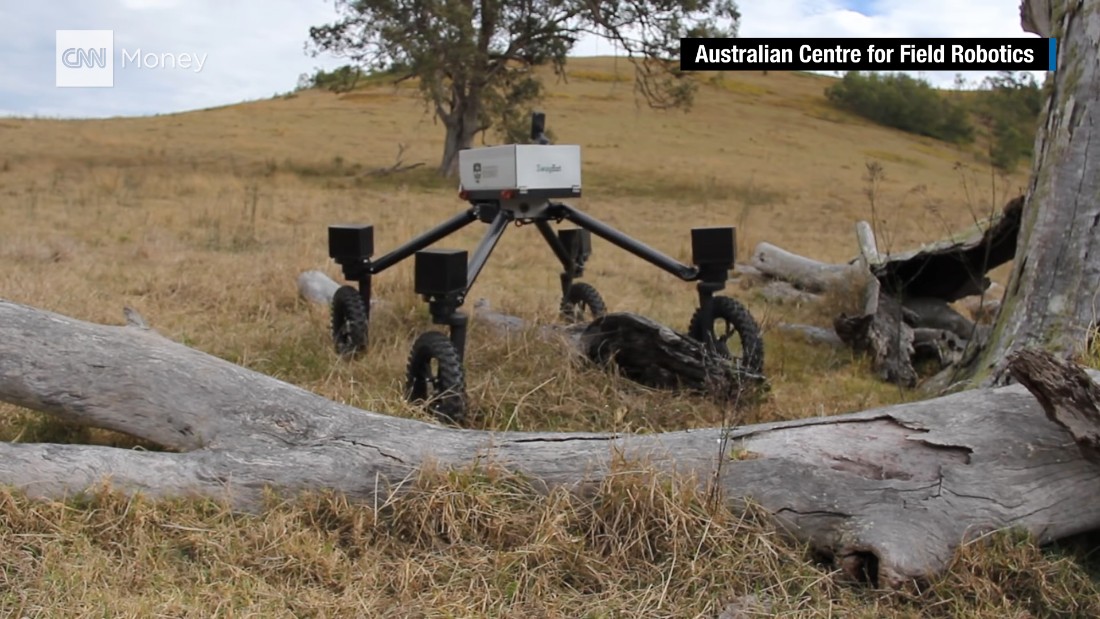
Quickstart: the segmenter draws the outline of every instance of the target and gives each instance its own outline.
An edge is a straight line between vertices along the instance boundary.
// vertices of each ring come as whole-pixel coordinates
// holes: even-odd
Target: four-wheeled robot
[[[332,335],[337,354],[349,358],[367,349],[372,277],[411,256],[415,256],[414,291],[426,301],[434,324],[446,326],[449,332],[427,331],[415,340],[408,360],[406,394],[412,402],[426,402],[431,412],[440,420],[457,423],[464,420],[467,410],[463,363],[468,317],[460,308],[507,226],[533,224],[561,263],[561,317],[570,323],[599,318],[607,312],[605,302],[594,286],[580,281],[591,253],[593,234],[688,282],[697,282],[699,305],[690,321],[688,335],[703,343],[714,353],[730,359],[742,374],[760,376],[764,352],[758,326],[749,311],[735,299],[715,294],[723,290],[735,260],[736,236],[734,227],[693,228],[691,232],[693,266],[686,265],[557,200],[581,196],[581,153],[578,145],[551,145],[545,134],[545,114],[533,114],[530,143],[467,149],[459,152],[460,195],[471,207],[384,255],[374,259],[373,225],[330,225],[328,239],[330,257],[341,266],[344,277],[358,286],[342,285],[335,293],[331,307]],[[460,249],[427,249],[434,243],[475,222],[488,223],[488,230],[471,255]],[[729,339],[736,334],[740,342],[739,356],[730,349]],[[552,224],[569,221],[578,227],[555,231]]]

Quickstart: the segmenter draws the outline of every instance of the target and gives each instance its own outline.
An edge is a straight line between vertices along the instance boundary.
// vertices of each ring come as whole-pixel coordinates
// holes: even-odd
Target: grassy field
[[[415,491],[378,509],[347,505],[331,495],[274,503],[264,514],[241,516],[208,504],[153,505],[106,495],[65,504],[39,504],[12,493],[0,495],[0,606],[9,616],[505,616],[514,617],[711,616],[730,599],[754,592],[762,616],[1086,616],[1100,613],[1100,591],[1074,551],[1044,552],[1010,534],[962,550],[951,571],[927,591],[891,594],[852,588],[752,516],[709,505],[691,490],[633,473],[614,478],[593,503],[560,495],[540,496],[517,480],[466,473],[427,473]],[[373,315],[371,349],[363,360],[340,363],[330,346],[327,309],[298,299],[294,280],[301,271],[319,268],[339,280],[339,269],[327,258],[326,225],[339,222],[372,223],[382,252],[463,208],[454,183],[434,176],[443,134],[409,86],[376,85],[344,95],[310,92],[177,115],[107,120],[0,119],[0,297],[92,321],[122,325],[122,306],[132,306],[165,336],[360,408],[428,419],[401,399],[405,357],[415,335],[431,326],[424,306],[412,293],[411,260],[375,279],[375,295],[387,303]],[[824,261],[845,261],[855,254],[854,222],[875,220],[882,250],[902,251],[974,224],[1023,190],[1027,175],[994,176],[977,147],[962,149],[876,126],[828,107],[822,93],[831,78],[787,73],[719,75],[704,87],[691,113],[649,111],[633,97],[631,67],[605,58],[573,61],[567,82],[551,84],[544,108],[558,141],[583,145],[586,211],[681,260],[688,260],[691,226],[737,225],[741,260],[764,240]],[[654,431],[833,414],[918,398],[871,378],[866,360],[808,344],[773,327],[785,320],[826,326],[849,299],[833,298],[825,308],[765,303],[756,288],[729,290],[750,307],[764,328],[771,391],[766,401],[735,412],[701,399],[647,390],[577,362],[531,333],[503,338],[473,324],[466,367],[476,426],[490,429]],[[559,267],[532,228],[508,230],[471,296],[538,324],[557,318]],[[694,308],[694,288],[598,240],[586,279],[598,287],[612,310],[634,311],[684,329]],[[0,434],[5,440],[135,444],[129,437],[69,426],[0,404]],[[368,172],[392,165],[400,147],[405,162],[427,162],[423,168],[385,178]],[[447,243],[470,248],[483,230],[473,227]],[[866,170],[877,162],[885,174],[872,183]]]

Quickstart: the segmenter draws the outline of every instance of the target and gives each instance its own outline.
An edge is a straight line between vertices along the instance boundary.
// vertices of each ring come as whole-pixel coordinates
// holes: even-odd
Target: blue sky
[[[52,0],[48,2],[19,2],[7,0],[0,4],[0,116],[93,117],[170,113],[269,97],[293,89],[300,74],[343,64],[337,58],[310,58],[303,50],[310,26],[330,22],[336,17],[331,0]],[[1012,0],[786,0],[741,0],[742,22],[741,35],[747,37],[1026,37],[1020,28],[1017,5]],[[59,29],[109,29],[115,32],[116,66],[114,88],[56,88],[55,83],[55,31]],[[139,50],[143,53],[187,53],[206,58],[202,70],[119,67],[121,50]],[[579,42],[575,55],[611,55],[617,50],[607,41],[589,39]],[[950,84],[955,74],[924,74],[932,83]],[[966,78],[979,82],[983,74],[966,74]]]

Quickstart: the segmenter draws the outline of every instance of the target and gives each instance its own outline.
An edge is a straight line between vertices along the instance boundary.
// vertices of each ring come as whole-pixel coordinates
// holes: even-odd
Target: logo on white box
[[[114,57],[113,30],[56,30],[56,87],[114,87]]]

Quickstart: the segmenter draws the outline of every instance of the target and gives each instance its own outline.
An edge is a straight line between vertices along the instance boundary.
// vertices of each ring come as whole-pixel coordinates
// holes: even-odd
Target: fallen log
[[[983,295],[990,284],[985,272],[1013,258],[1023,201],[1019,197],[1007,204],[1001,214],[989,221],[984,230],[980,224],[977,233],[961,240],[952,239],[900,255],[884,256],[879,251],[872,226],[866,221],[857,222],[855,229],[859,252],[856,258],[843,265],[823,263],[791,253],[766,243],[759,244],[753,255],[753,264],[764,274],[816,293],[866,283],[863,312],[852,316],[843,313],[834,320],[834,329],[843,341],[857,351],[870,353],[875,372],[884,380],[908,387],[916,386],[918,377],[913,363],[931,359],[942,366],[960,362],[964,356],[958,348],[960,342],[982,343],[989,332],[950,306],[950,302],[974,295]],[[913,328],[950,332],[954,337],[925,334],[915,343]],[[783,292],[771,292],[771,299],[781,299]],[[972,310],[971,315],[981,316],[984,312]]]
[[[763,241],[757,245],[751,257],[751,265],[766,276],[781,279],[807,292],[822,293],[843,285],[849,285],[857,278],[861,271],[859,265],[847,264],[832,264],[820,262],[793,253]]]
[[[738,401],[749,385],[764,377],[738,375],[736,366],[731,366],[728,360],[707,353],[702,343],[642,316],[624,313],[611,313],[596,319],[587,325],[581,334],[579,342],[580,348],[587,358],[602,365],[613,365],[626,377],[640,384],[662,389],[686,389],[727,401]]]
[[[297,281],[299,294],[303,299],[320,304],[330,304],[337,290],[341,285],[330,278],[323,272],[314,270],[301,273]]]
[[[1023,195],[1008,202],[999,214],[978,225],[974,231],[964,238],[953,238],[937,242],[915,250],[891,256],[870,269],[883,284],[888,293],[905,297],[932,297],[952,302],[971,295],[980,294],[989,286],[990,280],[984,275],[989,271],[1012,260],[1015,255],[1024,201]]]
[[[766,276],[783,280],[809,292],[820,293],[851,282],[856,275],[868,272],[879,279],[886,293],[901,298],[933,298],[951,302],[973,295],[981,294],[990,284],[987,272],[1014,258],[1024,199],[1020,196],[1007,203],[1000,214],[978,223],[973,232],[962,238],[951,238],[924,246],[915,250],[893,255],[880,255],[871,225],[865,221],[856,222],[856,232],[859,254],[844,264],[823,263],[788,251],[765,242],[759,243],[752,254],[751,265]]]
[[[1075,450],[1066,450],[1071,434],[1045,416],[1036,400],[1021,385],[974,391],[840,416],[746,426],[649,434],[488,432],[456,429],[356,409],[168,340],[148,329],[94,324],[0,300],[0,400],[82,424],[124,432],[161,445],[176,452],[143,451],[81,445],[0,443],[0,483],[18,487],[32,497],[58,499],[109,483],[117,491],[159,497],[207,497],[246,511],[260,507],[269,488],[286,495],[302,491],[335,490],[359,502],[392,492],[424,466],[501,468],[522,473],[541,487],[588,492],[625,462],[642,462],[664,473],[689,476],[735,506],[749,499],[768,511],[778,525],[854,575],[867,573],[882,586],[900,586],[914,579],[925,580],[944,568],[958,544],[984,532],[1011,527],[1024,529],[1046,542],[1100,527],[1100,499],[1094,491],[1099,469]],[[1058,407],[1063,393],[1054,389],[1047,397]]]

